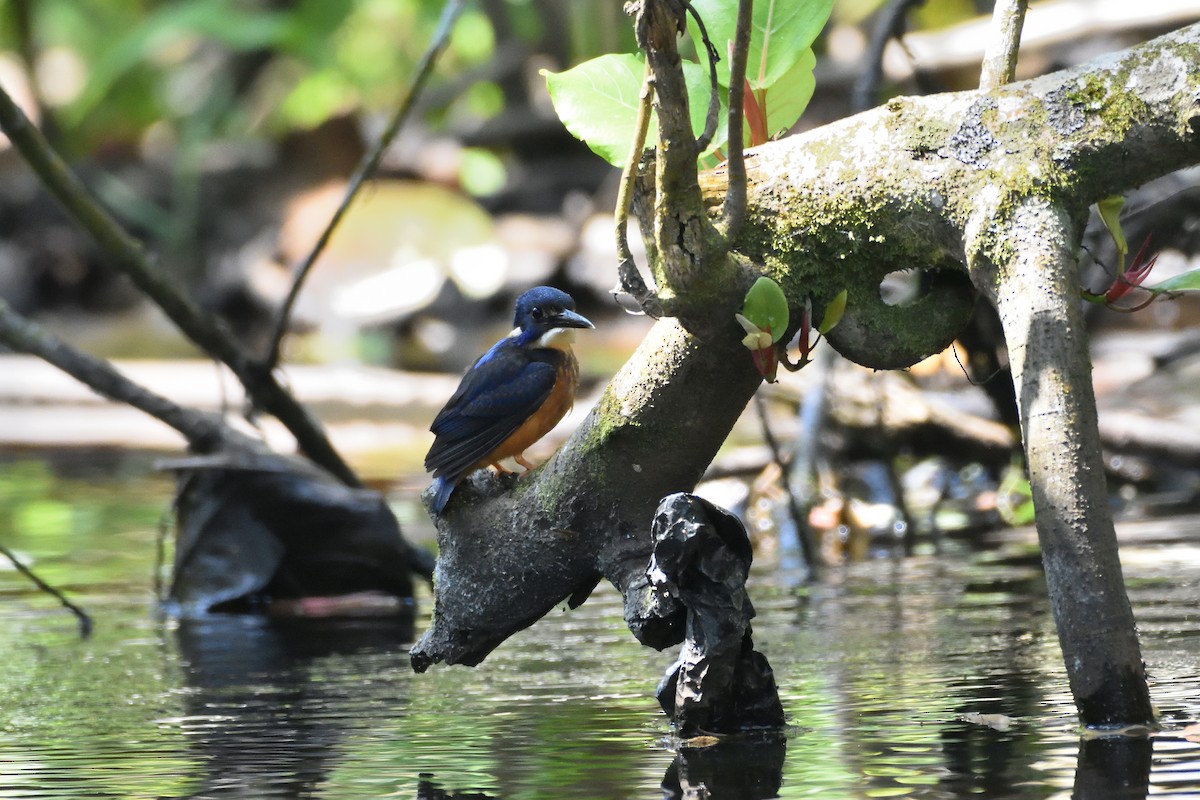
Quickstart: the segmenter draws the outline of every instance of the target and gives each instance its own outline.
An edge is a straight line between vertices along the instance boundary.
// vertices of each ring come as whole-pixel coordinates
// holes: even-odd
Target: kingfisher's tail
[[[440,514],[447,503],[456,485],[456,481],[448,476],[441,476],[436,478],[433,484],[435,492],[432,506],[434,513]]]

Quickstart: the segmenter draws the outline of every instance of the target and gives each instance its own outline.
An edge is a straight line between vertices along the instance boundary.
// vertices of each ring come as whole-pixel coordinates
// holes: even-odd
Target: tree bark
[[[458,486],[454,501],[435,519],[438,529],[438,560],[434,578],[435,600],[432,625],[412,651],[413,666],[422,671],[435,662],[477,664],[507,637],[533,623],[569,596],[577,606],[603,576],[625,594],[628,620],[645,619],[649,595],[646,568],[652,545],[649,533],[652,518],[662,496],[693,488],[761,381],[734,329],[724,341],[701,344],[671,319],[657,324],[568,443],[528,477],[501,479],[481,470]],[[660,649],[678,643],[682,636],[681,619],[664,618],[661,625],[640,623],[636,632],[643,642]]]
[[[1075,255],[1080,232],[1062,209],[1033,198],[1023,203],[1007,218],[980,223],[976,228],[990,227],[985,239],[993,244],[980,250],[971,266],[979,285],[998,308],[1008,348],[1048,590],[1072,693],[1085,725],[1116,726],[1154,722],[1132,610],[1125,591],[1102,457],[1086,331],[1080,304],[1078,265]]]

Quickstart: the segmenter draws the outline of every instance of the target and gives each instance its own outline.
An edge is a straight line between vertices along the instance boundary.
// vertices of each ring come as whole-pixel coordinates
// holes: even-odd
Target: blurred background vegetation
[[[227,316],[248,337],[261,336],[261,321],[282,296],[291,264],[304,252],[335,202],[343,181],[398,102],[433,34],[443,2],[431,0],[6,0],[0,3],[0,79],[100,197],[208,307]],[[470,7],[459,22],[416,116],[385,157],[380,182],[414,179],[449,189],[443,194],[377,191],[375,214],[356,208],[364,221],[339,237],[308,294],[320,297],[336,285],[348,294],[340,301],[301,303],[299,326],[368,328],[390,324],[421,333],[420,315],[493,295],[552,278],[586,294],[603,293],[611,279],[608,235],[587,225],[611,206],[612,171],[566,135],[549,104],[540,70],[560,70],[602,53],[633,50],[632,30],[618,3],[607,0],[485,0]],[[70,311],[72,320],[57,320],[70,337],[79,311],[123,312],[139,304],[131,289],[99,263],[88,241],[44,199],[9,151],[0,161],[7,188],[0,191],[0,295],[24,313]],[[814,103],[814,123],[844,115],[848,66],[861,56],[878,0],[840,0],[828,36],[816,45],[826,58],[824,104]],[[159,329],[159,336],[109,334],[91,342],[114,356],[170,354],[187,347]],[[981,12],[973,0],[930,0],[912,11],[914,27],[943,28]],[[420,346],[413,350],[374,349],[376,357],[411,366],[459,366]],[[480,225],[477,206],[492,215],[535,214]],[[387,220],[418,220],[389,237]],[[379,303],[380,294],[407,294],[408,302]],[[455,252],[474,248],[455,265]],[[390,267],[394,281],[377,280]]]
[[[296,264],[310,247],[346,189],[346,180],[399,103],[436,28],[443,0],[0,0],[0,83],[18,100],[95,193],[207,310],[223,315],[252,348],[261,347]],[[512,297],[532,284],[551,282],[571,292],[601,329],[579,343],[588,388],[599,386],[641,339],[647,321],[617,313],[607,294],[615,279],[612,218],[617,172],[566,132],[550,106],[542,70],[562,70],[603,53],[633,50],[632,29],[617,0],[478,0],[462,16],[411,121],[386,153],[377,178],[355,203],[301,294],[284,358],[290,363],[363,363],[456,373],[509,327]],[[12,149],[0,141],[0,298],[90,352],[115,359],[200,355],[101,258],[94,245],[43,191]],[[1200,19],[1200,9],[1191,0],[1159,0],[1132,14],[1124,0],[1040,0],[1029,13],[1018,78],[1078,63]],[[906,5],[904,44],[889,43],[873,98],[975,87],[989,0],[913,0]],[[836,0],[831,21],[817,42],[816,93],[797,131],[851,114],[851,96],[869,61],[872,34],[897,0]],[[1159,197],[1130,202],[1129,240],[1156,229],[1158,244],[1177,247],[1155,269],[1164,278],[1195,261],[1195,176],[1164,185]],[[315,376],[309,381],[324,396],[342,392],[391,421],[403,415],[408,426],[396,437],[417,474],[428,419],[453,386],[376,388]],[[1184,332],[1196,323],[1195,303],[1157,303],[1129,324]],[[17,371],[13,361],[0,382],[0,404],[28,405],[47,384]],[[93,440],[102,420],[90,406],[86,422],[54,423],[62,444]],[[6,411],[0,442],[34,442],[33,425]],[[232,403],[205,370],[189,403]],[[940,380],[966,386],[960,368],[947,357]],[[134,435],[123,429],[99,438],[128,443]],[[342,408],[317,407],[323,420],[348,413]],[[85,402],[64,387],[58,402]],[[1141,345],[1137,357],[1149,363],[1157,353]],[[1107,283],[1102,275],[1085,281],[1092,289]],[[382,439],[374,433],[362,437],[370,449]],[[391,456],[379,472],[395,474]]]

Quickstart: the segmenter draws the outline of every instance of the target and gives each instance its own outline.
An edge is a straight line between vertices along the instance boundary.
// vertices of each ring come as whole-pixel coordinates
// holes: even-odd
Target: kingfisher
[[[436,437],[425,459],[425,469],[435,475],[433,512],[441,514],[458,482],[471,471],[491,465],[499,472],[508,472],[498,462],[512,456],[526,471],[534,467],[523,456],[523,451],[548,433],[571,409],[578,384],[578,362],[571,348],[577,329],[595,328],[591,322],[575,311],[575,301],[566,293],[551,287],[539,286],[522,293],[515,303],[514,330],[492,347],[467,370],[454,394],[433,421],[430,429]]]

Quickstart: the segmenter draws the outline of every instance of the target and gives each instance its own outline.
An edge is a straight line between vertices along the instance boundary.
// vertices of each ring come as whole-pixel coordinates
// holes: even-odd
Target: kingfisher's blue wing
[[[425,459],[425,467],[437,477],[444,475],[457,477],[491,453],[510,436],[545,402],[556,382],[556,368],[552,363],[535,357],[528,351],[514,347],[493,349],[465,374],[456,392],[435,419],[431,427],[436,439]]]

